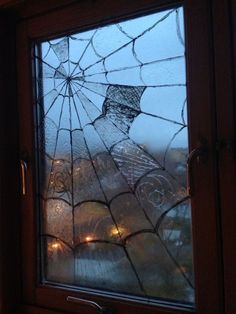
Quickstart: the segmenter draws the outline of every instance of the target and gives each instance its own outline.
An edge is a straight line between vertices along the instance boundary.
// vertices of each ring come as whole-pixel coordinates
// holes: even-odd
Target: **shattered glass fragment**
[[[58,58],[60,62],[64,62],[68,60],[69,56],[69,52],[68,39],[69,38],[65,37],[59,43],[53,44],[51,46],[53,50]]]
[[[160,165],[148,154],[140,147],[129,140],[125,140],[120,142],[113,147],[111,153],[121,172],[123,174],[131,188],[134,189],[136,182],[144,175],[148,172],[155,169],[159,169]]]

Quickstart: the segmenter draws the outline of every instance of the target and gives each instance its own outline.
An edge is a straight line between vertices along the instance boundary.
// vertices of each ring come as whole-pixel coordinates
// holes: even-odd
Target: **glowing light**
[[[58,243],[54,243],[50,246],[54,249],[56,249],[60,248],[60,244]]]
[[[114,235],[118,235],[119,234],[119,230],[115,227],[114,226],[111,230],[111,234]]]
[[[94,240],[93,239],[91,236],[87,236],[85,239],[87,242]]]
[[[50,253],[61,251],[63,250],[63,248],[61,244],[58,240],[56,240],[54,241],[48,245],[48,252],[52,252]]]
[[[111,234],[111,236],[115,236],[124,234],[124,233],[128,231],[123,227],[117,226],[119,227],[113,227],[110,232]]]

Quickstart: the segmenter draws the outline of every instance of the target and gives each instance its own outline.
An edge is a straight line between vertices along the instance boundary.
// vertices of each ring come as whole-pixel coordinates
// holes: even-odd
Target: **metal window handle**
[[[188,179],[187,188],[187,192],[189,196],[193,196],[194,192],[194,188],[193,173],[193,166],[196,160],[198,163],[202,160],[204,160],[205,162],[207,155],[207,150],[205,146],[200,146],[200,147],[193,149],[190,153],[187,160]]]
[[[27,165],[26,161],[25,161],[21,159],[20,161],[21,173],[21,181],[22,195],[26,195],[26,181],[27,169]]]
[[[93,307],[95,310],[96,308],[97,313],[101,314],[105,314],[107,313],[105,308],[96,303],[96,302],[80,298],[72,297],[73,296],[68,296],[67,299],[68,302],[72,302],[77,303],[83,305],[87,305]]]

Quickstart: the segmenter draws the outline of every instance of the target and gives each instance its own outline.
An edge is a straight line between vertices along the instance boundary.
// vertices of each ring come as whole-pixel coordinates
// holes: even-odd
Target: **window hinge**
[[[25,160],[21,159],[20,161],[21,177],[21,187],[22,195],[25,196],[27,191],[26,192],[27,180],[27,162]]]

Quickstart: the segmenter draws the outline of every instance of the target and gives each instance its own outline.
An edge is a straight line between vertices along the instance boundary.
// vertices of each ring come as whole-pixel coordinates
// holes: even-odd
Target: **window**
[[[19,64],[27,70],[23,73],[19,70],[19,90],[33,91],[20,94],[21,114],[27,117],[27,122],[21,117],[21,147],[26,156],[27,168],[26,194],[22,198],[24,289],[25,300],[31,304],[74,313],[80,311],[87,313],[94,312],[93,306],[111,308],[116,313],[133,313],[139,309],[143,313],[220,313],[220,286],[218,273],[217,236],[216,226],[217,216],[214,179],[215,173],[215,157],[208,148],[213,144],[215,131],[212,114],[211,82],[208,43],[210,39],[205,31],[208,17],[207,4],[202,1],[177,3],[168,1],[139,1],[135,4],[110,4],[104,0],[99,0],[92,6],[88,3],[71,5],[61,10],[21,22],[18,39],[26,44],[19,46]],[[191,223],[193,234],[193,256],[192,251]],[[195,281],[193,277],[192,255],[194,266]],[[186,190],[189,183],[192,195]],[[189,159],[189,170],[187,174],[187,159]],[[37,172],[41,176],[38,183]],[[198,155],[204,151],[206,156]],[[34,125],[37,130],[35,139]]]
[[[191,210],[187,189],[186,174],[188,150],[185,59],[184,42],[183,9],[179,7],[159,12],[40,43],[36,45],[36,70],[38,114],[39,153],[41,185],[40,189],[42,225],[41,233],[42,259],[42,281],[69,284],[76,286],[139,296],[148,300],[157,298],[192,304],[194,300],[191,229]]]

